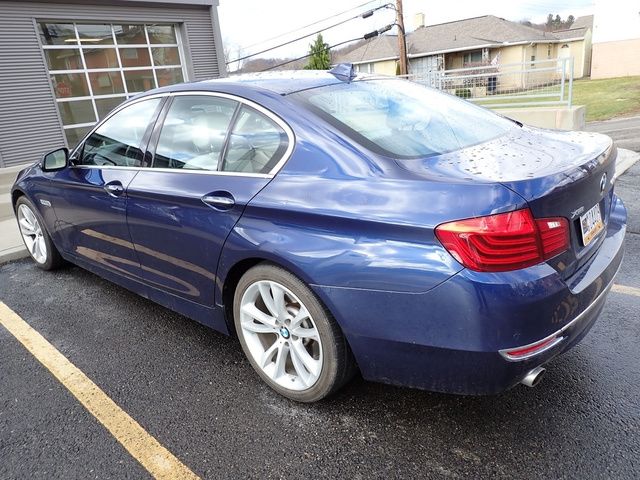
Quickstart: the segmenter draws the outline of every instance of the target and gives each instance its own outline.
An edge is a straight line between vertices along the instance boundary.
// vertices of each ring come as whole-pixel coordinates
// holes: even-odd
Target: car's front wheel
[[[28,251],[31,257],[39,268],[46,270],[51,270],[56,268],[65,263],[52,241],[44,225],[44,221],[33,205],[26,197],[22,196],[16,201],[16,215],[21,236]]]
[[[255,370],[269,386],[284,396],[297,401],[306,402],[318,401],[339,389],[352,375],[355,369],[353,359],[345,338],[331,315],[312,292],[300,279],[283,269],[271,264],[259,264],[246,272],[239,282],[235,292],[234,305],[234,320],[237,333],[244,352]]]

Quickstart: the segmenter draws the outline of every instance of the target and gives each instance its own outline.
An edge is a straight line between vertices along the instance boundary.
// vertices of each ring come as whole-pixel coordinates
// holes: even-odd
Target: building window
[[[366,63],[364,64],[360,64],[356,65],[356,70],[357,72],[366,73],[374,73],[374,64],[372,63]]]
[[[143,91],[184,81],[186,76],[181,48],[175,25],[167,24],[134,24],[120,23],[88,24],[68,22],[43,22],[38,22],[38,31],[61,118],[67,142],[70,147],[75,146],[98,120],[102,119],[114,108],[126,99]]]
[[[483,59],[482,50],[478,50],[476,51],[468,52],[464,54],[463,61],[464,64],[481,63]]]

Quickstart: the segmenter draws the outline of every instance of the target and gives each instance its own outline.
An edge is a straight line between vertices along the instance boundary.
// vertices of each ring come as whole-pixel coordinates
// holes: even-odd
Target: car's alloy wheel
[[[235,329],[244,352],[255,370],[268,385],[281,394],[291,399],[304,402],[312,402],[322,399],[339,389],[356,371],[355,362],[345,338],[333,317],[307,285],[294,275],[278,266],[267,263],[261,263],[248,270],[242,277],[235,289],[233,309]]]
[[[240,322],[243,336],[252,357],[262,371],[278,385],[291,390],[304,390],[313,386],[321,374],[323,347],[318,331],[310,314],[304,304],[285,286],[274,281],[260,280],[250,285],[243,294],[240,310]]]
[[[18,221],[21,235],[28,250],[33,259],[39,264],[43,265],[47,262],[48,254],[47,243],[45,239],[43,230],[36,215],[27,204],[21,204],[18,208],[17,213]]]
[[[59,267],[63,265],[64,261],[48,233],[44,220],[32,203],[26,196],[20,196],[17,200],[15,206],[15,211],[21,236],[30,255],[38,267],[44,270],[51,270]]]

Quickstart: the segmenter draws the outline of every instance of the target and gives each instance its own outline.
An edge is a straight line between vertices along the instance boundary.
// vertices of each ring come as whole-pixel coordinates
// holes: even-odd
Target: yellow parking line
[[[196,479],[200,478],[165,448],[112,400],[92,381],[42,336],[7,306],[0,301],[0,323],[30,351],[32,355],[50,371],[141,465],[156,479]]]
[[[619,293],[621,293],[640,297],[640,288],[637,288],[623,285],[615,284],[614,284],[612,288],[612,291]]]

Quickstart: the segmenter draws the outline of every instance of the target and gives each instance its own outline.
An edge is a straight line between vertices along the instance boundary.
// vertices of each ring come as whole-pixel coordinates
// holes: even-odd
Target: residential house
[[[574,61],[574,78],[581,78],[586,76],[590,76],[591,69],[592,45],[593,15],[578,17],[569,29],[554,31],[553,35],[558,38],[558,42],[554,46],[554,56],[560,59],[564,58],[573,57]]]
[[[415,30],[406,35],[410,74],[422,76],[434,71],[455,69],[485,65],[495,65],[497,70],[521,70],[521,65],[539,60],[552,60],[569,56],[574,58],[574,78],[579,78],[589,74],[592,17],[580,17],[571,28],[560,32],[545,32],[523,24],[506,20],[492,15],[471,18],[434,25],[424,26],[424,15],[418,14]],[[397,36],[387,35],[375,38],[347,54],[334,59],[334,63],[347,62],[354,63],[358,71],[386,74],[393,74],[398,56]],[[515,75],[513,82],[521,82],[521,78],[517,80]]]

